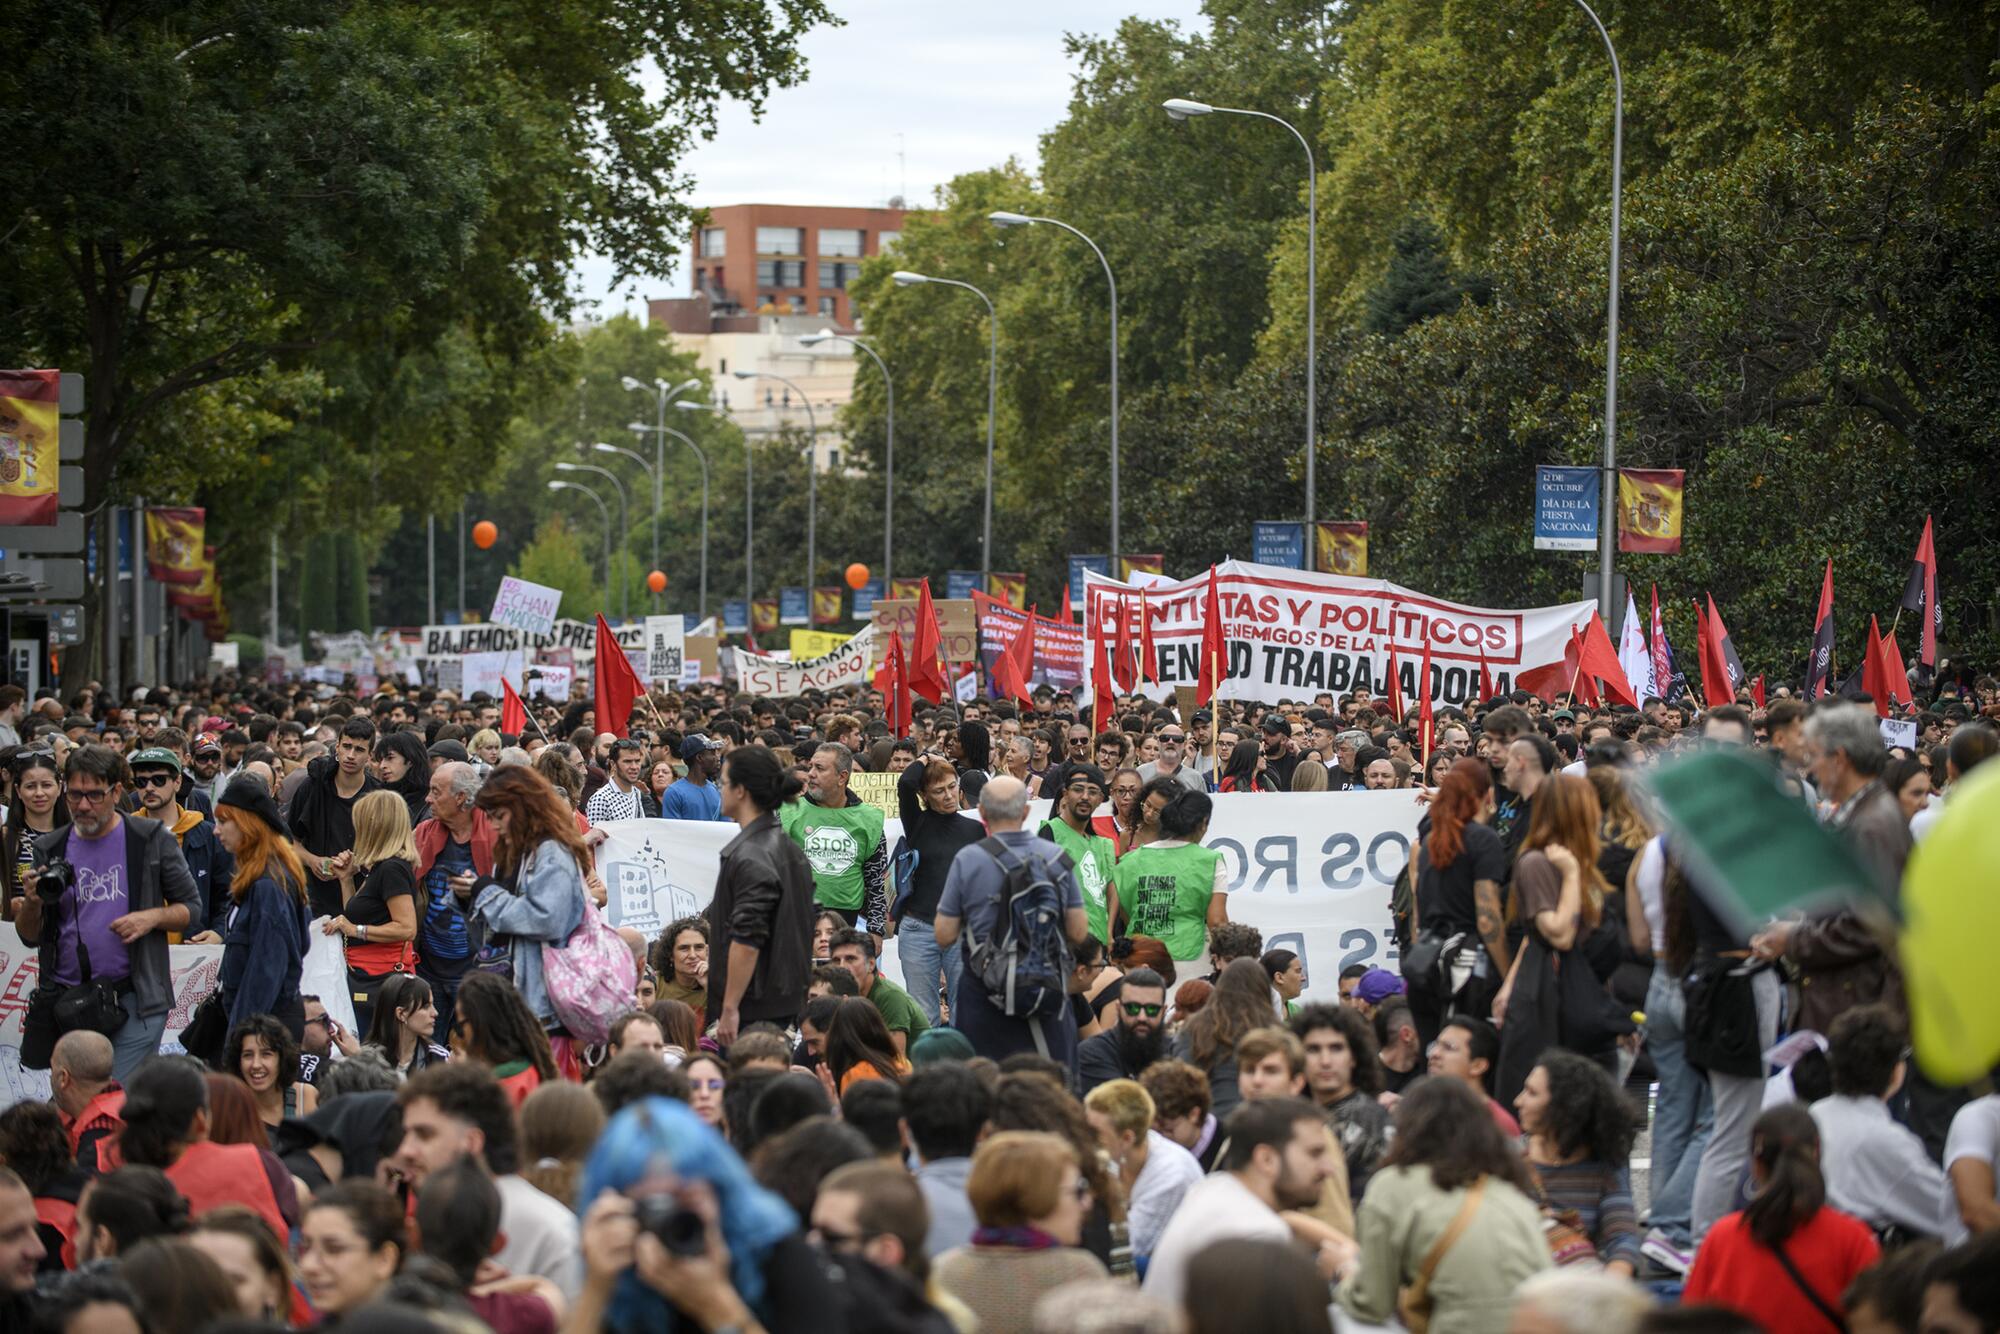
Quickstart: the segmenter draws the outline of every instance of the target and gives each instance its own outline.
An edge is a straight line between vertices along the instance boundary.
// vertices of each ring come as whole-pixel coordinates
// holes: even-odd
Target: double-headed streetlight
[[[985,303],[989,316],[989,381],[987,431],[985,455],[985,494],[982,532],[981,591],[990,593],[994,472],[994,439],[997,396],[997,311],[991,298],[977,287],[955,279],[931,276],[908,271],[896,271],[892,276],[898,286],[930,284],[957,288],[971,292]]]
[[[807,415],[809,424],[808,463],[809,478],[808,484],[807,576],[806,587],[809,600],[816,576],[816,514],[817,438],[816,417],[805,392],[788,378],[769,372],[738,370],[732,373],[735,378],[744,380],[765,379],[776,381],[798,395]]]
[[[656,400],[656,422],[659,427],[664,427],[666,405],[683,393],[700,386],[700,378],[690,378],[670,388],[663,379],[656,379],[649,385],[631,376],[625,376],[620,378],[622,386],[629,391],[655,394]],[[653,504],[651,568],[660,569],[659,537],[660,533],[660,513],[663,502],[661,483],[664,468],[663,444],[658,444],[656,438],[656,453],[653,474]]]
[[[657,437],[672,436],[687,445],[695,454],[700,464],[702,477],[701,545],[699,583],[700,616],[707,616],[709,468],[705,454],[691,437],[673,428],[662,425],[650,426],[640,421],[628,424],[628,429],[637,434],[655,432]],[[606,444],[600,444],[595,447],[600,450],[620,452],[629,457],[638,457],[630,451]],[[661,474],[657,470],[654,474],[657,494]],[[659,568],[656,557],[654,568]]]
[[[619,498],[619,545],[621,549],[629,534],[629,504],[626,491],[616,474],[607,469],[594,465],[559,461],[554,466],[556,471],[568,473],[585,472],[604,477],[612,484]],[[629,579],[620,578],[619,613],[621,621],[629,619]],[[607,601],[609,591],[608,582],[611,576],[607,565]]]
[[[1001,227],[1040,224],[1052,225],[1068,232],[1084,242],[1097,257],[1105,275],[1109,292],[1110,326],[1110,472],[1109,480],[1110,528],[1110,550],[1114,555],[1121,550],[1120,517],[1119,374],[1118,300],[1114,274],[1103,252],[1091,238],[1075,227],[1060,220],[1005,211],[989,213],[989,222]]]
[[[749,618],[754,600],[753,586],[754,486],[754,459],[747,436],[744,441],[745,485],[745,530],[744,543],[745,617]],[[674,404],[680,410],[692,412],[705,412],[727,415],[727,405],[686,401],[679,401]],[[702,456],[704,476],[704,571],[703,578],[705,583],[707,460]],[[694,442],[685,436],[680,437],[692,447]],[[696,447],[697,456],[701,456],[701,451]]]
[[[1310,143],[1298,129],[1286,120],[1262,111],[1220,107],[1189,99],[1172,98],[1161,105],[1174,122],[1214,114],[1242,115],[1276,123],[1289,131],[1304,150],[1308,165],[1308,316],[1306,326],[1307,385],[1306,394],[1305,516],[1305,541],[1310,552],[1315,541],[1316,495],[1316,344],[1316,163]]]
[[[547,483],[548,489],[553,492],[572,490],[580,492],[590,497],[600,509],[604,527],[603,542],[603,558],[607,588],[610,577],[611,541],[611,520],[608,508],[594,490],[584,484],[555,479]]]
[[[829,341],[845,342],[867,354],[877,367],[884,381],[886,406],[885,481],[883,586],[885,591],[892,587],[893,550],[894,458],[894,404],[893,381],[882,359],[872,346],[857,337],[822,328],[819,333],[805,336],[800,340],[803,345],[812,348]]]

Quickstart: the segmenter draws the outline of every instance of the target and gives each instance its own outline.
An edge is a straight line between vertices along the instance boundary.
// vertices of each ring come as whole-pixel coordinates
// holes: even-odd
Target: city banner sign
[[[1399,662],[1403,696],[1413,709],[1422,692],[1416,679],[1428,643],[1433,663],[1427,690],[1435,703],[1464,705],[1477,693],[1483,665],[1502,694],[1518,686],[1550,696],[1567,688],[1565,653],[1572,629],[1586,623],[1595,604],[1587,601],[1523,610],[1486,609],[1452,602],[1377,579],[1360,579],[1232,561],[1214,568],[1229,669],[1217,692],[1224,698],[1272,702],[1359,690],[1384,696],[1391,649]],[[1209,573],[1151,585],[1145,592],[1162,687],[1197,684]],[[1086,586],[1084,662],[1094,661],[1096,635],[1114,639],[1120,599],[1131,606],[1134,586],[1093,575]]]
[[[1599,471],[1593,467],[1568,467],[1543,465],[1536,469],[1534,540],[1534,550],[1594,551],[1598,545],[1600,488]]]
[[[1252,558],[1256,563],[1294,569],[1302,569],[1306,566],[1304,525],[1297,521],[1258,521],[1253,524]]]

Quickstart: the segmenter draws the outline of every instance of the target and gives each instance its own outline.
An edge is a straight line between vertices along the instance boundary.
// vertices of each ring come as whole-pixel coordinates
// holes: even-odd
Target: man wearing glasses
[[[1091,750],[1092,734],[1088,726],[1073,722],[1066,727],[1066,760],[1077,763],[1085,763],[1091,759]]]
[[[1168,1055],[1166,1027],[1166,986],[1160,974],[1149,968],[1135,968],[1126,973],[1119,984],[1116,1023],[1078,1045],[1079,1093],[1087,1094],[1099,1085],[1121,1078],[1136,1080],[1147,1067]]]
[[[1052,816],[1037,833],[1054,842],[1070,855],[1084,899],[1090,932],[1108,945],[1110,941],[1106,892],[1116,860],[1116,844],[1093,829],[1093,815],[1106,798],[1107,782],[1102,770],[1086,763],[1075,762],[1062,766],[1057,775],[1056,800]]]
[[[178,800],[182,781],[182,767],[178,754],[162,746],[137,751],[128,761],[139,813],[161,823],[176,839],[202,899],[197,924],[219,932],[221,910],[228,900],[217,895],[217,885],[226,890],[234,876],[235,864],[232,855],[221,845],[214,820],[199,810],[181,807]]]
[[[24,944],[40,945],[45,928],[51,932],[52,964],[43,984],[52,995],[90,979],[113,987],[124,1013],[124,1021],[113,1034],[113,1077],[123,1083],[144,1059],[156,1054],[173,1000],[166,933],[187,930],[200,906],[200,893],[172,836],[160,822],[142,816],[120,817],[117,804],[127,772],[124,759],[107,747],[89,745],[72,752],[64,768],[70,827],[34,838],[32,866],[23,871],[24,893],[18,901],[16,924]],[[42,867],[61,859],[74,868],[74,882],[45,899],[37,886]]]
[[[1207,782],[1192,764],[1185,764],[1187,735],[1178,723],[1169,723],[1161,728],[1156,735],[1159,759],[1141,766],[1139,772],[1142,782],[1150,782],[1158,776],[1172,777],[1191,791],[1207,792]]]

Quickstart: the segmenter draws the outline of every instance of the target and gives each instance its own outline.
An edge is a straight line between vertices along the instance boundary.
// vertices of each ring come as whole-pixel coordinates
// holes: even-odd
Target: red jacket
[[[165,1174],[188,1201],[191,1215],[196,1218],[221,1204],[242,1204],[256,1212],[279,1238],[289,1237],[292,1222],[265,1163],[268,1153],[248,1144],[219,1145],[205,1140],[190,1144]],[[290,1213],[296,1215],[296,1196],[292,1196]],[[290,1195],[289,1176],[284,1183]]]
[[[108,1085],[90,1100],[75,1119],[64,1118],[67,1135],[79,1168],[87,1174],[112,1171],[123,1164],[117,1142],[124,1124],[121,1115],[125,1094],[116,1082]]]
[[[452,835],[440,819],[433,817],[418,824],[413,831],[413,840],[418,856],[414,874],[420,885]],[[472,815],[471,849],[475,873],[484,876],[493,874],[496,835],[483,811],[474,808]]]

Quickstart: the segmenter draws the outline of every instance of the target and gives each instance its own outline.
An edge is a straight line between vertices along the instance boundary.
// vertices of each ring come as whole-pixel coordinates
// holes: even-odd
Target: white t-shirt
[[[1950,1126],[1943,1156],[1943,1165],[1948,1178],[1954,1162],[1964,1160],[1983,1162],[1991,1168],[2000,1160],[2000,1094],[1989,1094],[1966,1104],[1955,1115]],[[1954,1191],[1947,1181],[1941,1233],[1947,1246],[1958,1246],[1969,1238],[1969,1232],[1961,1218]]]
[[[1128,1204],[1128,1230],[1133,1254],[1146,1257],[1152,1254],[1171,1217],[1180,1204],[1186,1191],[1205,1176],[1196,1158],[1188,1150],[1150,1128],[1147,1133],[1147,1161],[1130,1188]]]
[[[1652,953],[1656,960],[1665,957],[1665,918],[1664,895],[1665,862],[1663,838],[1656,836],[1646,843],[1640,853],[1635,883],[1649,932]]]
[[[1290,1231],[1277,1212],[1248,1190],[1234,1173],[1221,1170],[1188,1187],[1153,1252],[1141,1290],[1177,1309],[1182,1305],[1187,1267],[1195,1256],[1215,1241],[1242,1238],[1287,1241]]]
[[[532,1275],[550,1280],[562,1291],[567,1301],[574,1302],[581,1290],[582,1274],[579,1226],[575,1213],[516,1174],[495,1177],[502,1204],[501,1229],[504,1243],[494,1259],[512,1275]]]

